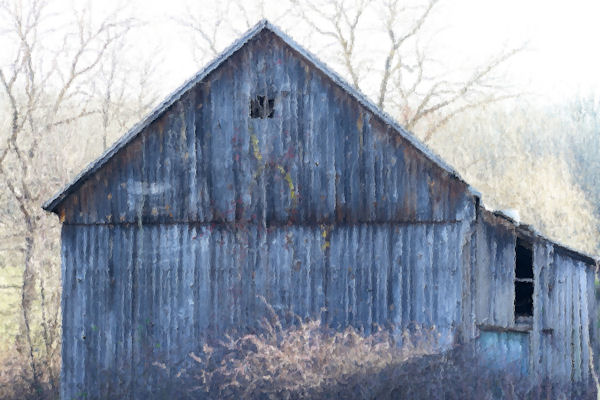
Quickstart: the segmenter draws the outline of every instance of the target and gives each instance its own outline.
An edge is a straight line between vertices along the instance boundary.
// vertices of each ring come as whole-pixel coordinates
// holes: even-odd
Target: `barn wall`
[[[480,335],[485,352],[492,354],[507,354],[507,362],[518,357],[511,352],[522,352],[521,357],[528,360],[527,371],[540,376],[566,381],[579,381],[588,379],[590,346],[596,346],[596,307],[594,293],[594,271],[589,265],[558,246],[539,237],[533,237],[534,265],[534,309],[533,324],[530,330],[525,331],[515,324],[514,312],[515,243],[517,235],[515,226],[504,218],[481,210],[476,229],[477,254],[475,266],[474,298],[476,322],[481,328]],[[523,344],[524,336],[528,343]]]
[[[263,32],[179,100],[88,180],[63,203],[60,213],[66,223],[97,223],[220,222],[249,221],[275,225],[291,222],[332,223],[432,221],[453,221],[471,219],[474,215],[472,198],[466,184],[442,169],[362,106],[328,78],[299,57],[297,53],[269,32]],[[265,95],[275,98],[275,118],[251,119],[249,113],[250,99],[257,95]]]
[[[63,224],[63,398],[81,395],[107,397],[113,392],[149,393],[190,362],[189,351],[229,330],[250,331],[265,312],[261,296],[279,312],[291,311],[301,316],[321,316],[328,324],[339,327],[354,325],[369,331],[378,324],[404,328],[412,322],[436,325],[445,344],[451,344],[464,331],[474,332],[470,312],[462,313],[461,304],[470,304],[469,280],[471,255],[468,237],[475,204],[466,184],[430,160],[272,34],[262,33],[186,94],[104,165],[60,205],[59,213]],[[275,118],[250,119],[249,102],[257,94],[275,98]]]
[[[484,211],[479,214],[476,230],[477,255],[474,274],[475,278],[474,292],[475,304],[475,312],[477,324],[491,325],[501,327],[511,327],[514,323],[514,284],[515,272],[514,268],[515,256],[515,227],[506,220]]]
[[[302,317],[320,317],[332,327],[351,325],[364,328],[367,333],[376,325],[404,328],[413,323],[436,325],[446,346],[454,342],[461,319],[463,256],[460,244],[466,231],[462,223],[435,224],[365,224],[334,226],[292,226],[267,229],[180,224],[138,226],[130,225],[63,225],[63,380],[61,385],[63,398],[70,398],[80,393],[87,393],[88,398],[109,396],[111,391],[126,390],[140,395],[158,390],[157,385],[165,382],[190,363],[189,352],[198,350],[201,344],[234,329],[241,333],[254,330],[265,313],[265,301],[283,316],[288,310]]]
[[[596,342],[596,307],[594,295],[594,271],[589,265],[572,257],[550,243],[542,242],[535,247],[534,262],[536,275],[540,276],[536,288],[534,310],[535,314],[532,340],[534,353],[533,365],[540,374],[558,379],[578,381],[589,378],[590,348],[594,347]]]

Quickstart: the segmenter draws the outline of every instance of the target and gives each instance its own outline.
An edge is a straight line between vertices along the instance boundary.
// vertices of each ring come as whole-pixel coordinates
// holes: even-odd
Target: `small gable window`
[[[266,118],[273,118],[274,114],[275,99],[265,96],[259,95],[250,99],[250,117],[254,119],[259,118],[263,119]]]
[[[534,286],[533,263],[533,255],[532,244],[526,240],[521,238],[517,238],[515,249],[515,296],[514,309],[516,322],[528,322],[533,315],[533,300]]]

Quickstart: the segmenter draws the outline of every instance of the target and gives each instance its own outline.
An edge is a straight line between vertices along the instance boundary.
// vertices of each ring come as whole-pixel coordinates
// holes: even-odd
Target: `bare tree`
[[[158,92],[153,77],[157,75],[156,67],[151,59],[138,59],[132,66],[122,55],[132,51],[128,45],[128,38],[124,35],[117,38],[105,56],[97,75],[92,83],[95,102],[100,103],[96,105],[99,113],[101,129],[102,149],[106,150],[112,138],[113,133],[121,134],[132,125],[158,101]]]
[[[123,113],[121,104],[126,102],[125,88],[116,82],[123,74],[118,63],[120,50],[125,38],[134,25],[134,20],[125,16],[123,8],[118,8],[99,19],[91,15],[88,5],[72,9],[72,22],[55,29],[50,4],[43,0],[19,1],[0,1],[0,19],[4,28],[0,33],[0,40],[15,44],[13,49],[6,49],[5,57],[10,54],[13,58],[0,67],[0,105],[9,112],[10,120],[5,129],[0,125],[0,180],[1,194],[8,210],[3,213],[0,235],[10,234],[18,245],[10,250],[23,265],[22,285],[20,289],[21,323],[20,333],[17,338],[17,347],[28,359],[29,373],[33,387],[39,390],[48,384],[52,393],[57,394],[60,341],[60,304],[58,244],[58,227],[55,221],[41,211],[39,204],[72,174],[62,162],[64,149],[69,146],[68,134],[75,125],[84,123],[89,118],[101,116],[104,124],[103,147],[107,145],[108,123]],[[146,99],[137,106],[129,107],[128,112],[135,108],[137,114],[148,106]],[[97,83],[100,78],[104,79],[103,85]]]
[[[322,36],[331,40],[341,56],[343,67],[353,85],[358,88],[370,86],[379,88],[376,92],[366,93],[375,97],[377,105],[394,115],[407,129],[415,131],[426,142],[453,117],[470,109],[515,96],[514,92],[507,91],[505,85],[498,81],[497,71],[522,50],[523,46],[502,50],[480,65],[472,67],[470,74],[451,81],[442,61],[436,59],[434,52],[425,45],[427,35],[437,35],[432,24],[433,16],[442,1],[438,0],[409,1],[393,0],[357,0],[353,2],[338,0],[312,0],[307,2],[296,2],[298,13],[308,26]],[[384,43],[381,57],[374,56],[375,52],[366,48],[380,40]],[[362,37],[363,46],[358,48],[359,37]],[[368,85],[362,83],[368,80]]]
[[[287,20],[291,14],[293,4],[286,0],[278,2],[263,0],[244,1],[240,0],[227,0],[214,3],[210,7],[203,3],[193,2],[188,2],[183,13],[170,16],[171,20],[178,26],[188,33],[192,33],[189,38],[194,60],[199,66],[204,64],[217,55],[237,36],[241,35],[244,31],[252,27],[259,19],[268,18],[276,24]]]
[[[278,2],[238,2],[231,0],[210,11],[205,5],[200,9],[189,7],[184,16],[174,17],[175,21],[196,35],[193,46],[206,62],[207,55],[215,56],[226,39],[231,40],[237,31],[234,26],[248,26],[260,17],[273,17],[318,52],[325,60],[340,68],[354,87],[373,97],[377,105],[395,116],[408,129],[414,131],[426,142],[455,116],[468,110],[515,96],[498,77],[500,69],[524,48],[519,46],[502,50],[479,65],[473,65],[467,73],[453,79],[443,67],[444,63],[436,58],[434,53],[426,44],[431,36],[440,36],[433,18],[443,0],[291,0],[283,6]],[[239,9],[246,11],[253,6],[262,13],[243,12],[243,17],[232,17],[232,10]],[[276,5],[285,10],[283,14],[275,14]]]
[[[355,54],[356,50],[357,30],[366,9],[369,5],[373,3],[371,0],[359,0],[352,4],[342,1],[311,1],[301,2],[294,0],[294,4],[297,12],[312,30],[325,37],[333,39],[340,49],[341,60],[350,77],[352,85],[359,90],[361,78],[360,72],[361,68],[356,59]]]
[[[378,97],[378,106],[382,108],[385,106],[386,95],[388,95],[390,78],[396,73],[401,74],[401,68],[408,68],[402,62],[402,58],[399,53],[404,43],[415,36],[419,32],[438,0],[430,0],[426,5],[421,15],[417,17],[411,28],[398,36],[397,22],[399,14],[406,11],[406,7],[401,7],[398,1],[389,0],[384,2],[383,7],[382,16],[386,32],[389,39],[389,48],[385,60]],[[417,52],[418,65],[422,66],[424,59],[422,52]]]

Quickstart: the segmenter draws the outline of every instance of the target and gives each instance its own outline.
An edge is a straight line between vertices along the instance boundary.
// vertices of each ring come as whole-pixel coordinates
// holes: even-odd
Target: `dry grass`
[[[0,399],[7,400],[36,400],[40,399],[49,400],[58,400],[59,397],[56,388],[52,388],[48,379],[48,373],[43,369],[40,371],[41,375],[40,385],[35,385],[31,375],[31,370],[26,357],[13,348],[9,348],[7,352],[0,354]]]
[[[189,355],[198,363],[199,371],[196,375],[200,384],[195,390],[216,398],[283,398],[318,397],[327,388],[335,386],[352,386],[356,376],[374,376],[393,365],[400,364],[414,357],[432,353],[435,348],[435,330],[423,330],[416,328],[414,332],[394,335],[387,330],[380,330],[368,336],[351,327],[339,332],[331,331],[318,320],[300,322],[288,328],[283,327],[278,318],[263,323],[264,331],[259,334],[246,335],[237,339],[227,336],[225,340],[216,346],[205,345],[200,355]]]

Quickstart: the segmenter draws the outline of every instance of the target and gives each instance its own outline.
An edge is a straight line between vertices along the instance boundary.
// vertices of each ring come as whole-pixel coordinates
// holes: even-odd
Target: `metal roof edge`
[[[501,210],[493,210],[489,209],[484,206],[479,206],[481,210],[506,221],[513,225],[516,229],[516,230],[524,232],[531,236],[542,240],[549,243],[557,250],[565,253],[572,257],[580,260],[589,265],[595,265],[600,262],[600,256],[594,256],[585,252],[575,249],[556,240],[548,238],[535,229],[533,226],[521,223],[515,220]]]

